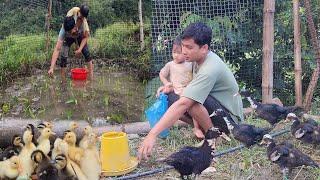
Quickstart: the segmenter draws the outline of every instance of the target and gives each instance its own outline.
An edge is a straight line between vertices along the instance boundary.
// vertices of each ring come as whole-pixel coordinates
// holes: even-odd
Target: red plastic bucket
[[[87,78],[87,73],[88,73],[86,69],[84,68],[73,68],[75,69],[71,69],[71,78],[75,80],[86,80]]]

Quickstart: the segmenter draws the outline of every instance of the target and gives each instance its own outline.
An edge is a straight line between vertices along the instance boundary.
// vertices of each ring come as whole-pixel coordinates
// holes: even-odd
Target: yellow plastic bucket
[[[128,138],[125,132],[108,132],[103,134],[102,133],[101,142],[101,153],[102,171],[105,176],[116,176],[125,174],[135,169],[138,164],[138,160],[134,157],[130,157],[129,150]]]

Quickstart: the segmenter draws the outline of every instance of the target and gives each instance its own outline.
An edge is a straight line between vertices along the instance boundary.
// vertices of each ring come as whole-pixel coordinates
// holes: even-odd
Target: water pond
[[[88,120],[89,122],[98,119],[106,120],[110,123],[117,123],[141,121],[145,102],[144,95],[144,91],[145,87],[142,82],[136,79],[128,73],[124,71],[115,70],[110,68],[98,68],[95,72],[94,80],[78,81],[71,80],[70,75],[65,83],[61,83],[59,72],[55,72],[55,78],[49,78],[44,71],[39,70],[29,77],[20,77],[5,87],[1,87],[0,92],[0,103],[1,107],[0,112],[3,117],[36,118],[47,120],[67,119],[78,120]]]

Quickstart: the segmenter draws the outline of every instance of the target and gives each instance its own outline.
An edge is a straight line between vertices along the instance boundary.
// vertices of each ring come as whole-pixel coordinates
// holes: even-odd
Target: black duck
[[[228,115],[224,110],[220,109],[218,109],[215,113],[217,118],[223,119],[226,123],[231,131],[235,139],[241,142],[247,147],[249,147],[255,144],[260,141],[263,137],[263,135],[267,134],[272,129],[268,128],[260,128],[253,126],[255,125],[243,124],[238,124],[234,122],[232,118],[228,116]]]
[[[261,144],[265,144],[267,147],[267,156],[270,161],[278,165],[283,173],[283,177],[287,179],[288,179],[288,172],[290,173],[291,170],[296,167],[304,165],[309,166],[315,167],[319,167],[319,165],[308,156],[297,149],[293,147],[293,145],[287,142],[276,144],[275,140],[269,134],[265,134],[263,138]]]
[[[188,146],[183,148],[179,151],[169,156],[165,161],[167,164],[173,166],[180,174],[182,179],[186,178],[185,177],[193,174],[197,176],[198,175],[202,173],[202,171],[209,167],[212,161],[214,153],[215,147],[215,141],[222,133],[218,130],[220,129],[216,128],[213,127],[207,131],[205,135],[204,143],[199,147],[192,147]]]
[[[239,93],[246,98],[250,102],[251,108],[253,108],[254,109],[257,116],[258,117],[266,120],[272,125],[274,125],[283,119],[285,119],[288,113],[299,111],[303,110],[302,109],[301,107],[297,106],[291,106],[283,107],[276,104],[269,103],[267,104],[263,104],[257,101],[253,98],[251,97],[249,92],[247,91],[243,91]]]

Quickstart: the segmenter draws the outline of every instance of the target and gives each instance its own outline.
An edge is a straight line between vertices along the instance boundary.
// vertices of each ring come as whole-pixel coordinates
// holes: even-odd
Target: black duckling
[[[235,139],[241,142],[247,147],[249,147],[255,144],[261,140],[265,134],[266,134],[272,130],[269,128],[260,128],[253,126],[255,125],[243,124],[239,124],[235,123],[231,117],[223,110],[222,109],[218,109],[215,113],[217,118],[222,119],[225,121],[232,133]]]
[[[246,98],[250,102],[251,108],[253,108],[255,111],[257,115],[257,117],[267,120],[272,126],[274,125],[283,119],[285,119],[288,113],[304,110],[301,107],[297,106],[291,106],[283,107],[276,104],[271,103],[265,104],[258,102],[253,98],[251,97],[249,92],[247,91],[241,91],[240,94]]]
[[[268,159],[279,166],[285,178],[287,179],[288,174],[293,168],[304,165],[309,166],[315,167],[319,167],[319,165],[308,156],[297,149],[293,147],[293,145],[289,143],[285,142],[277,145],[275,141],[272,137],[271,135],[267,134],[263,137],[261,144],[265,144],[267,147],[267,155]]]
[[[33,124],[27,124],[26,129],[27,130],[31,131],[31,132],[33,136],[32,138],[32,142],[36,147],[38,144],[36,140],[35,128]]]
[[[59,170],[58,174],[59,180],[78,180],[78,178],[74,176],[73,175],[68,173],[67,168],[68,161],[66,156],[63,154],[58,154],[55,158],[55,164],[58,170]]]
[[[197,176],[202,173],[202,171],[209,167],[212,161],[214,153],[215,147],[215,141],[218,137],[222,135],[218,128],[211,127],[206,133],[204,142],[201,147],[192,147],[188,146],[183,148],[179,151],[170,155],[165,161],[167,164],[173,166],[180,174],[182,179],[186,178],[185,177],[193,174]]]
[[[308,120],[304,122],[301,122],[297,116],[293,113],[289,113],[287,116],[287,120],[293,121],[292,125],[291,126],[291,132],[293,136],[297,139],[302,141],[302,142],[316,145],[320,144],[320,130],[317,124],[318,123],[313,120]]]
[[[22,140],[21,136],[17,135],[14,135],[12,138],[11,145],[4,150],[0,155],[0,161],[3,161],[10,158],[15,155],[17,156],[20,152],[23,146],[22,141]]]
[[[55,165],[50,160],[41,150],[36,150],[31,154],[31,158],[34,162],[38,164],[38,165],[35,171],[39,180],[59,180],[58,175],[58,170]]]

